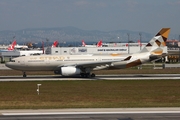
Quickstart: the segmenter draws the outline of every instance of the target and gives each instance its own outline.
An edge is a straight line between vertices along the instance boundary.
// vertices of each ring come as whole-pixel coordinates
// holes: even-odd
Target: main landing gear
[[[95,74],[93,72],[92,74],[88,73],[81,73],[81,75],[80,73],[81,77],[86,78],[91,78],[95,77]]]
[[[26,72],[23,72],[23,77],[27,77]]]

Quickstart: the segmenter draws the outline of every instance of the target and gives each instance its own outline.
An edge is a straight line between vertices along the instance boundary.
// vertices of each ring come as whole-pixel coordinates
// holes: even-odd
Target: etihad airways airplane
[[[6,66],[13,69],[18,70],[23,72],[23,77],[26,77],[26,72],[29,71],[54,71],[55,74],[60,74],[63,76],[68,76],[79,75],[82,77],[95,77],[95,73],[90,73],[94,70],[111,69],[122,69],[140,65],[144,63],[158,59],[162,56],[164,47],[166,46],[166,41],[168,37],[170,30],[170,28],[162,28],[149,42],[140,52],[131,54],[121,55],[100,55],[102,56],[96,55],[48,55],[32,56],[28,56],[20,57],[12,59],[12,61],[6,63]]]

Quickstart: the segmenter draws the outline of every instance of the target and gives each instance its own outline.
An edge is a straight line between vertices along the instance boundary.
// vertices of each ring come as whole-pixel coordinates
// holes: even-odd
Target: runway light
[[[40,92],[40,88],[41,84],[37,84],[37,90],[38,96]]]

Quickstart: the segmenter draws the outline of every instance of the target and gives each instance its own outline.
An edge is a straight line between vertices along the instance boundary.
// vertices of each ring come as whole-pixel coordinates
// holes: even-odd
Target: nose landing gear
[[[27,77],[26,72],[23,72],[23,77]]]

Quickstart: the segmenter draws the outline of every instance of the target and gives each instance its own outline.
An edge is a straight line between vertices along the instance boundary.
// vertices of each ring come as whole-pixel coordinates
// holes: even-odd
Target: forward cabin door
[[[50,64],[50,60],[48,58],[46,61],[46,65],[49,66]]]
[[[20,64],[21,65],[25,65],[25,59],[23,57],[20,62],[19,60]]]
[[[51,70],[51,64],[49,63],[53,61],[48,59],[46,61],[46,65],[45,69],[49,70],[50,68]]]

